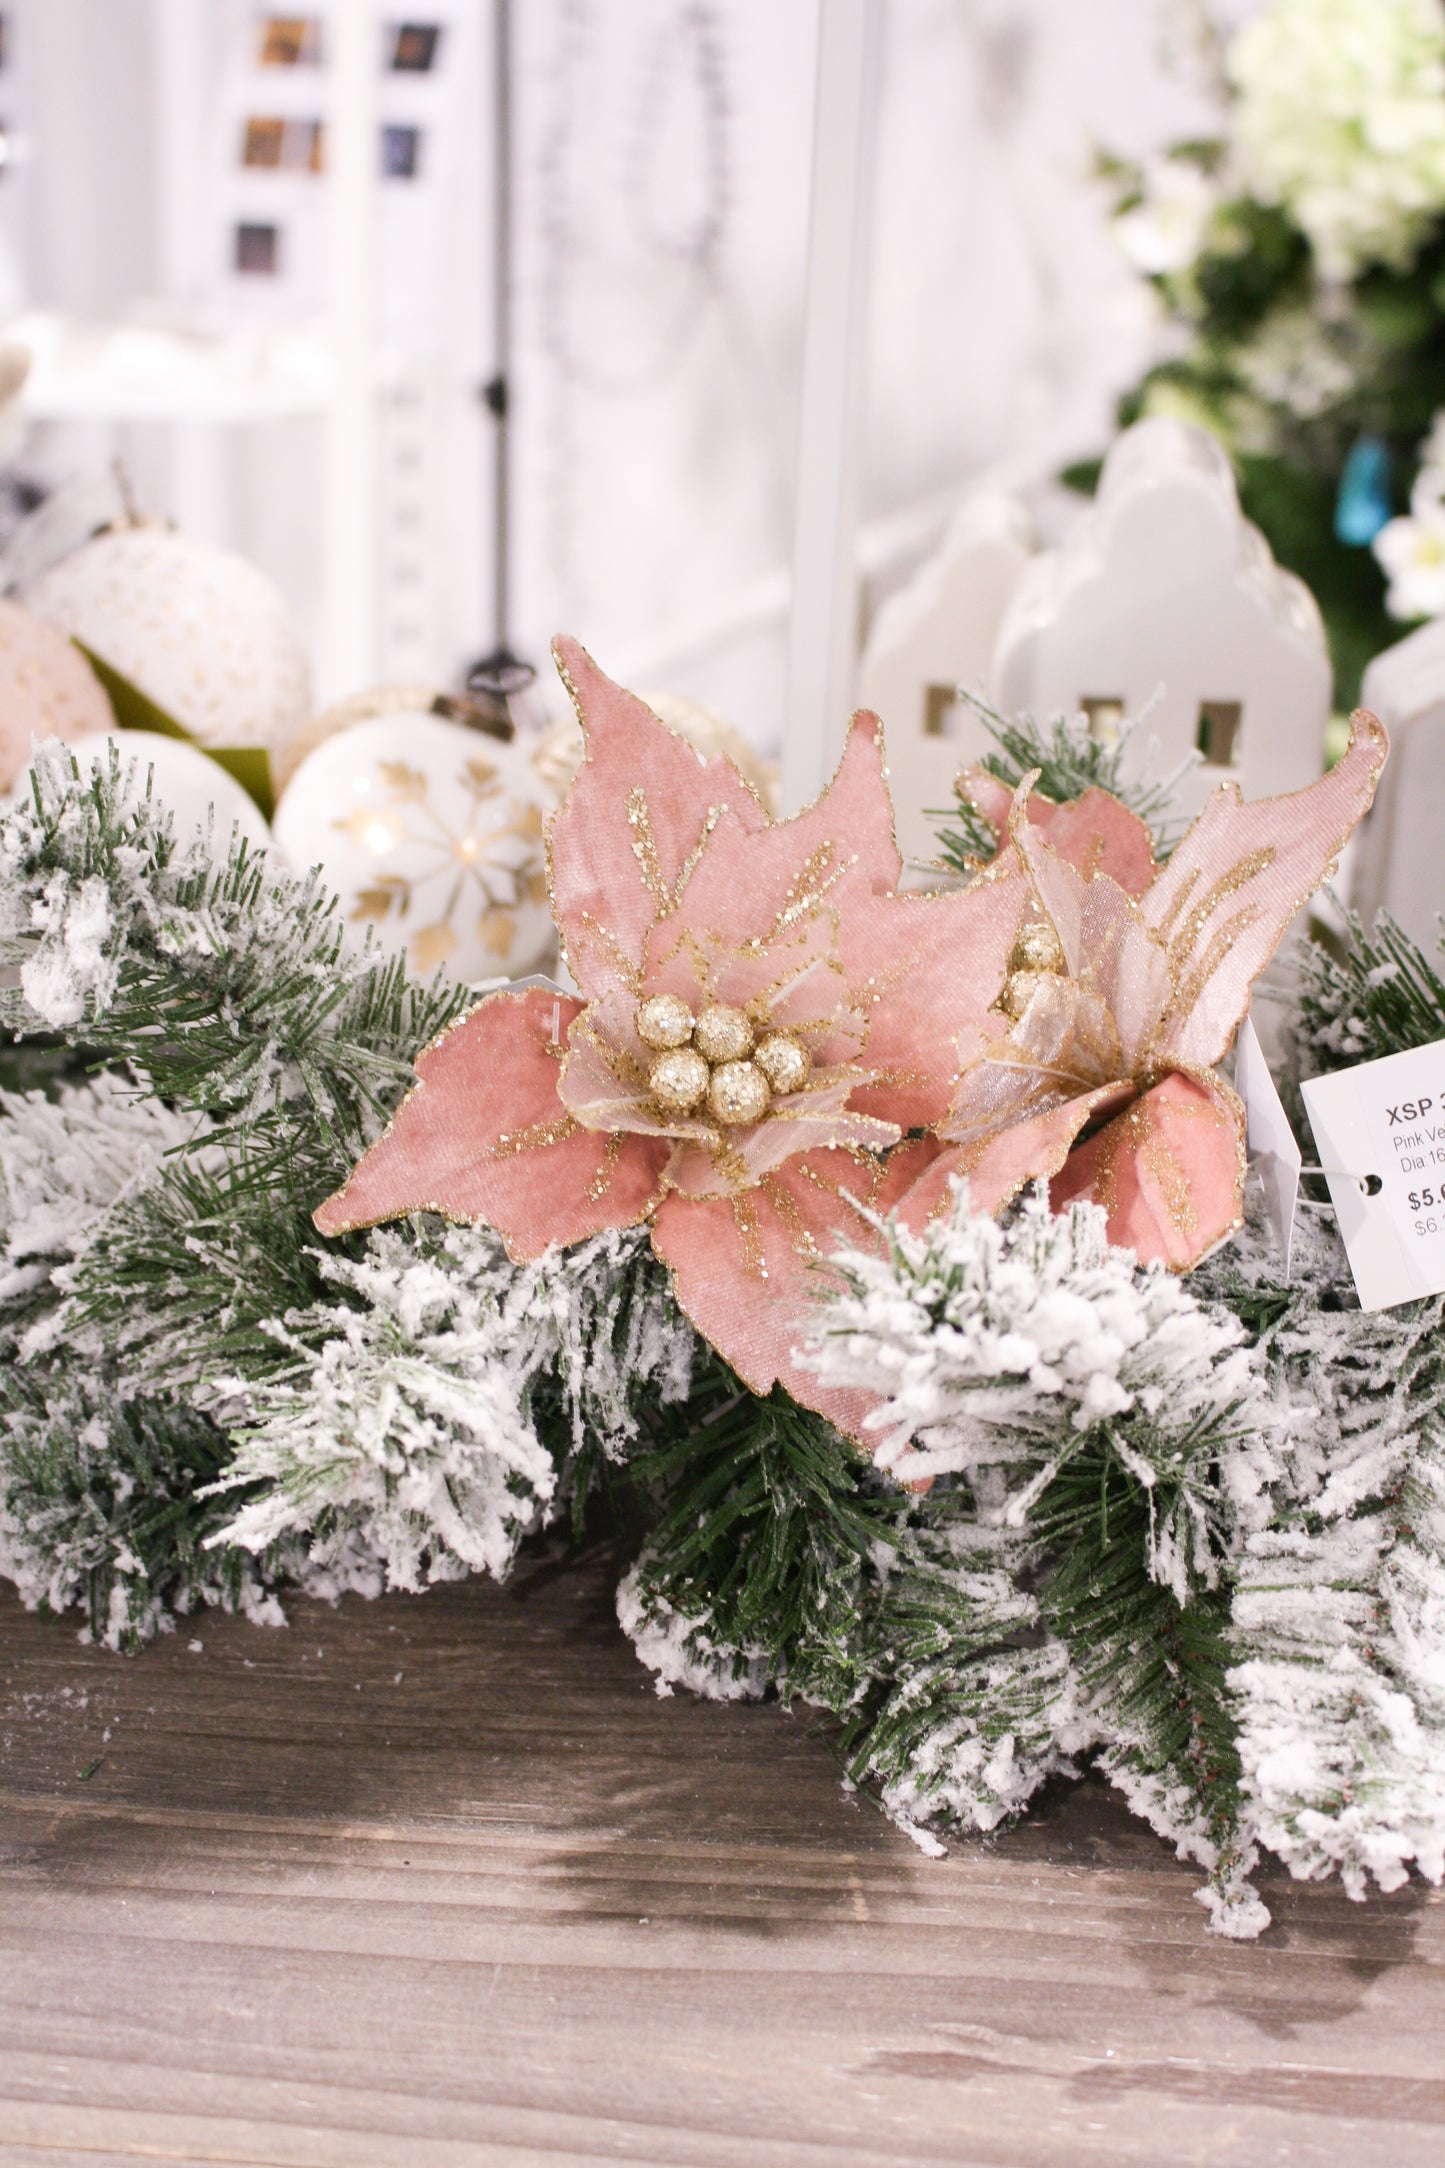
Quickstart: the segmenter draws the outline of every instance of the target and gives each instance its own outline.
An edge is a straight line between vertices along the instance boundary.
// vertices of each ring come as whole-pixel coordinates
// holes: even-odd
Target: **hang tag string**
[[[1378,1195],[1383,1187],[1382,1179],[1376,1173],[1302,1164],[1300,1170],[1301,1177],[1316,1176],[1351,1181],[1356,1185],[1363,1195],[1371,1197]]]

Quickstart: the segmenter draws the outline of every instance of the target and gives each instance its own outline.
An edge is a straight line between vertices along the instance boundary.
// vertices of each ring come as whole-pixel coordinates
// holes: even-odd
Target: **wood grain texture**
[[[541,1557],[502,1590],[480,1582],[375,1604],[297,1605],[284,1632],[208,1615],[133,1661],[79,1646],[72,1623],[37,1620],[0,1596],[0,2165],[154,2161],[312,2168],[617,2161],[784,2168],[864,2162],[1438,2164],[1445,2156],[1445,1907],[1419,1884],[1356,1908],[1334,1888],[1267,1882],[1276,1925],[1252,1947],[1211,1939],[1184,1868],[1096,1781],[1056,1788],[1024,1828],[929,1861],[839,1780],[806,1716],[658,1698],[613,1623],[609,1562]]]

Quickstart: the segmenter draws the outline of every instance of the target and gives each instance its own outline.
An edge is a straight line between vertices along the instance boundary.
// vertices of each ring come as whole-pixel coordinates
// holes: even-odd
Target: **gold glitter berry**
[[[700,1054],[687,1047],[676,1047],[660,1053],[649,1070],[649,1087],[654,1103],[664,1115],[689,1113],[699,1106],[709,1090],[709,1066]]]
[[[744,1125],[760,1121],[768,1110],[771,1094],[766,1077],[751,1061],[726,1061],[713,1071],[708,1088],[708,1106],[717,1120],[727,1125]]]
[[[641,1002],[636,1013],[636,1029],[645,1044],[658,1051],[685,1047],[693,1031],[693,1015],[687,1003],[681,996],[669,993],[658,993]]]
[[[1047,919],[1040,918],[1028,922],[1019,929],[1010,959],[1010,970],[1060,974],[1066,969],[1066,958],[1054,928]]]
[[[998,1004],[1005,1014],[1016,1021],[1022,1018],[1035,992],[1041,984],[1057,974],[1044,971],[1023,969],[1011,971]]]
[[[790,1034],[776,1031],[764,1037],[758,1045],[753,1056],[754,1065],[761,1070],[773,1092],[785,1095],[800,1089],[806,1080],[811,1066],[811,1058],[805,1046]]]
[[[694,1025],[694,1042],[701,1053],[713,1064],[730,1064],[744,1061],[751,1052],[754,1044],[753,1028],[742,1010],[725,1004],[712,1003],[703,1008]]]

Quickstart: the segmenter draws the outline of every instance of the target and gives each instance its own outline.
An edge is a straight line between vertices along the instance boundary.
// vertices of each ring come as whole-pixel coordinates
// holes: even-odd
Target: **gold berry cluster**
[[[683,997],[663,992],[641,1001],[636,1012],[636,1028],[644,1044],[654,1052],[648,1079],[653,1104],[664,1117],[692,1114],[705,1106],[716,1121],[732,1127],[763,1120],[774,1098],[799,1090],[807,1079],[811,1062],[808,1050],[793,1034],[766,1030],[760,1038],[744,1010],[712,1001],[695,1014]]]
[[[997,1006],[1015,1022],[1022,1018],[1041,982],[1066,971],[1066,960],[1054,926],[1045,918],[1035,918],[1020,927],[1009,959],[1008,975]]]

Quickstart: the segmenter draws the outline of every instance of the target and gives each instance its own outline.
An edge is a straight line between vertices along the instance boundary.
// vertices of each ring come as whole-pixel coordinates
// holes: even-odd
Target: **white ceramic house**
[[[1381,909],[1389,912],[1417,944],[1432,954],[1441,937],[1438,914],[1445,911],[1445,685],[1445,619],[1432,620],[1375,658],[1365,673],[1360,699],[1384,722],[1392,745],[1372,812],[1357,834],[1352,901],[1368,925]]]
[[[991,673],[996,704],[1005,712],[1085,712],[1100,735],[1155,698],[1148,725],[1132,740],[1128,765],[1142,767],[1153,739],[1155,773],[1167,774],[1195,749],[1203,759],[1180,793],[1182,810],[1194,812],[1222,779],[1234,779],[1247,800],[1302,788],[1320,773],[1331,698],[1331,671],[1320,612],[1304,583],[1277,566],[1263,537],[1242,515],[1227,455],[1207,432],[1169,418],[1150,418],[1123,434],[1106,459],[1096,499],[1060,549],[1036,556],[1014,592],[998,637]]]
[[[948,806],[958,768],[988,750],[991,740],[958,696],[960,686],[988,695],[990,666],[1000,623],[1030,558],[1030,530],[1026,514],[1012,499],[981,494],[963,503],[937,551],[878,611],[860,663],[859,705],[877,711],[883,722],[899,843],[905,859],[928,862],[937,852],[936,823],[925,818],[926,809]]]

